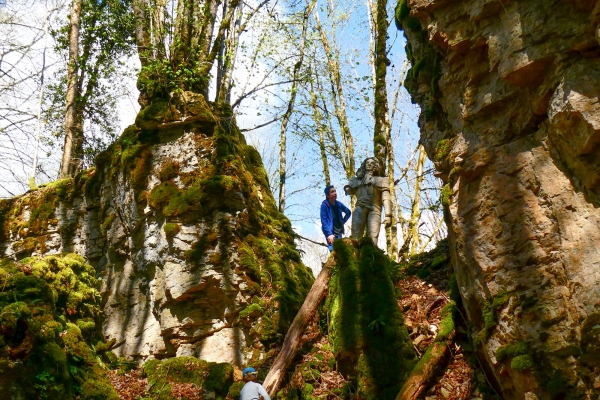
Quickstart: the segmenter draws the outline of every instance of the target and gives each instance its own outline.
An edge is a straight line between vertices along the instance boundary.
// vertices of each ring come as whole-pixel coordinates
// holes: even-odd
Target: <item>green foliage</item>
[[[347,360],[342,362],[349,365],[356,364],[356,371],[349,373],[356,381],[360,398],[394,399],[415,362],[414,352],[400,311],[397,305],[394,287],[389,276],[391,260],[367,238],[361,241],[357,250],[350,241],[342,240],[334,242],[334,253],[338,268],[331,279],[329,297],[326,305],[331,315],[330,337],[337,359],[351,355],[355,361]]]
[[[0,348],[0,387],[6,388],[4,379],[12,381],[11,389],[16,397],[34,398],[89,399],[119,399],[110,383],[104,369],[98,362],[98,355],[90,343],[103,343],[98,322],[100,314],[100,296],[96,288],[98,284],[94,268],[87,264],[82,257],[72,254],[41,258],[30,258],[22,260],[22,264],[31,266],[31,272],[26,274],[9,259],[0,261],[0,341],[9,346]],[[14,359],[20,360],[15,364]]]
[[[106,148],[108,144],[116,138],[119,127],[117,104],[123,94],[118,78],[128,74],[123,64],[118,61],[135,52],[134,38],[135,37],[133,12],[130,1],[106,0],[101,1],[82,0],[79,45],[80,52],[77,62],[77,81],[81,87],[76,100],[75,109],[84,129],[83,154],[84,166],[89,166],[97,155]],[[64,132],[65,100],[67,88],[67,68],[60,68],[51,81],[45,94],[44,103],[50,107],[44,107],[45,119],[48,123],[48,131],[55,133],[49,140],[63,141]],[[68,60],[69,36],[69,19],[63,19],[64,24],[51,32],[56,42],[55,50]]]
[[[208,82],[208,74],[200,73],[202,65],[197,57],[189,56],[190,64],[186,65],[172,65],[171,61],[163,58],[156,59],[143,66],[138,77],[137,85],[139,90],[146,95],[149,99],[168,98],[169,93],[180,90],[190,90],[198,93],[202,93]],[[190,49],[185,50],[190,51]]]

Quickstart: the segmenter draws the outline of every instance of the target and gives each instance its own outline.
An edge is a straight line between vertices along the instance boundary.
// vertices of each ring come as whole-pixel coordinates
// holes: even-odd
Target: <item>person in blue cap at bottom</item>
[[[333,240],[342,238],[344,231],[344,225],[351,216],[351,211],[343,204],[337,200],[337,192],[334,186],[328,185],[324,190],[326,198],[321,204],[320,215],[322,231],[326,238],[329,250],[332,251]]]
[[[245,384],[240,393],[240,400],[260,400],[261,398],[264,400],[271,400],[268,394],[261,384],[256,382],[257,378],[257,372],[253,367],[248,367],[243,370],[243,378],[246,383]]]

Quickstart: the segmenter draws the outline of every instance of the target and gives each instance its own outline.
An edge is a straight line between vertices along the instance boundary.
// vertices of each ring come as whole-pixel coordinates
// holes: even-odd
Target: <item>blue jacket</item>
[[[320,215],[322,227],[322,231],[326,238],[333,234],[333,230],[334,226],[333,221],[333,211],[331,205],[326,198],[321,204]],[[344,225],[351,216],[351,212],[345,205],[340,202],[336,200],[336,205],[340,211],[345,215],[341,218],[342,222],[342,233],[344,233]]]

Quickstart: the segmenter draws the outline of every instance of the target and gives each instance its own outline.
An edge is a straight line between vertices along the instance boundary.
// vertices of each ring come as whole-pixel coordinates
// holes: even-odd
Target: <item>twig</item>
[[[318,245],[325,247],[329,247],[328,246],[320,242],[317,242],[310,239],[302,236],[294,232],[293,235],[298,238],[312,243]]]

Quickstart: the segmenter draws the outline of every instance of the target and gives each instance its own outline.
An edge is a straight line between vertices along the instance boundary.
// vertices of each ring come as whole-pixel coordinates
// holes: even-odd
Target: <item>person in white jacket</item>
[[[257,378],[257,372],[253,367],[248,367],[243,370],[243,378],[246,383],[245,384],[240,393],[240,400],[271,400],[270,397],[262,385],[256,382]]]

